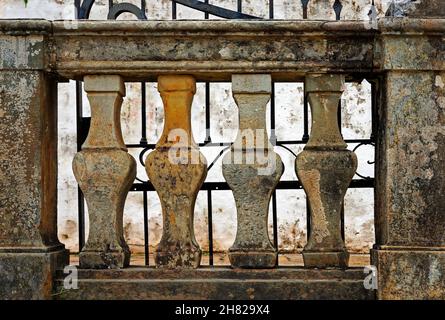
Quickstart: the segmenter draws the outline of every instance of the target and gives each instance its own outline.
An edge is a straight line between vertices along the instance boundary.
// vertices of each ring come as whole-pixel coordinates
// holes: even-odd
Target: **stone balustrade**
[[[381,19],[374,30],[362,22],[279,21],[135,22],[76,22],[75,26],[62,22],[34,21],[0,21],[0,169],[0,298],[51,298],[54,273],[68,263],[67,252],[57,238],[56,185],[57,180],[56,131],[56,82],[70,79],[83,80],[92,111],[90,134],[73,162],[74,173],[87,201],[91,225],[88,240],[80,255],[81,269],[123,269],[128,266],[130,253],[123,237],[122,215],[126,196],[135,177],[136,161],[127,153],[120,128],[120,108],[125,95],[125,81],[148,81],[156,79],[165,110],[164,131],[154,150],[146,159],[146,171],[161,201],[163,213],[163,236],[156,250],[156,264],[159,269],[181,269],[180,274],[200,266],[201,250],[194,237],[193,216],[196,196],[206,176],[207,164],[193,138],[191,124],[191,106],[197,80],[231,80],[233,97],[238,107],[240,132],[224,159],[223,174],[233,192],[237,209],[238,228],[235,242],[228,252],[233,268],[275,268],[278,252],[269,239],[267,221],[270,198],[283,172],[282,159],[274,152],[265,129],[265,109],[270,97],[272,80],[303,81],[312,113],[312,131],[309,141],[296,160],[296,171],[309,200],[311,220],[309,241],[303,252],[305,267],[347,269],[348,255],[341,234],[340,213],[345,193],[357,167],[356,155],[347,149],[338,128],[336,114],[345,79],[376,78],[379,84],[376,181],[376,243],[372,252],[372,261],[379,271],[377,298],[445,298],[444,178],[445,122],[445,52],[443,44],[444,19]],[[403,272],[409,266],[415,272]],[[261,281],[252,286],[261,289]]]

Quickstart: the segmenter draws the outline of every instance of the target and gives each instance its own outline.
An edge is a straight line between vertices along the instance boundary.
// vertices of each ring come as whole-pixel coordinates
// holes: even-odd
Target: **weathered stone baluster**
[[[303,251],[304,264],[308,267],[347,267],[349,256],[341,235],[341,210],[344,196],[357,168],[357,159],[354,153],[346,149],[346,145],[339,131],[337,120],[338,103],[344,87],[344,77],[340,75],[328,75],[315,74],[306,76],[305,89],[311,107],[312,121],[312,126],[310,138],[304,149],[298,156],[296,162],[296,171],[299,178],[309,199],[311,220],[309,240]]]
[[[235,142],[230,151],[223,159],[223,174],[233,192],[237,209],[238,224],[235,242],[229,251],[229,257],[233,267],[250,268],[271,268],[276,265],[277,257],[277,251],[272,244],[269,238],[267,224],[270,198],[283,172],[283,165],[279,156],[274,152],[267,135],[265,117],[267,104],[270,99],[271,89],[271,75],[232,75],[232,89],[234,98],[239,108],[239,132]]]
[[[191,126],[191,105],[196,89],[196,81],[192,76],[182,75],[175,75],[171,76],[159,76],[158,81],[158,88],[164,104],[165,112],[165,120],[163,133],[156,146],[156,150],[150,153],[146,160],[146,171],[158,194],[161,202],[163,213],[163,233],[160,243],[156,249],[155,260],[158,267],[178,268],[176,267],[196,268],[200,265],[201,251],[194,235],[193,222],[195,201],[200,188],[205,179],[207,172],[207,164],[206,160],[199,150],[193,138]]]
[[[123,210],[126,197],[136,175],[136,163],[132,156],[128,154],[122,136],[120,124],[120,112],[125,90],[124,82],[120,76],[109,75],[111,76],[85,76],[84,81],[85,87],[91,107],[91,124],[88,136],[82,147],[82,151],[77,153],[73,161],[73,168],[75,176],[85,196],[88,207],[90,222],[89,235],[87,243],[80,253],[80,267],[85,268],[116,268],[128,266],[130,258],[130,252],[123,236]]]

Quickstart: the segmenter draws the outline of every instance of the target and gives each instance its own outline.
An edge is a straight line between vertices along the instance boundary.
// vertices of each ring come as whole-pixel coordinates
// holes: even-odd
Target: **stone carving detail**
[[[266,105],[270,99],[271,89],[271,75],[232,75],[232,86],[233,96],[239,108],[239,133],[230,151],[223,159],[223,174],[233,192],[236,204],[238,221],[236,239],[229,251],[229,258],[233,267],[248,268],[271,268],[277,265],[277,251],[271,243],[268,233],[268,215],[270,198],[283,172],[283,165],[279,156],[273,151],[273,147],[268,139],[266,128]]]
[[[158,88],[164,104],[165,114],[165,120],[163,133],[154,151],[150,153],[145,162],[148,176],[159,196],[161,202],[163,214],[163,232],[161,240],[156,250],[155,259],[157,267],[178,268],[196,268],[200,265],[201,251],[195,238],[193,225],[195,201],[200,188],[207,175],[207,163],[205,158],[200,152],[193,138],[191,126],[191,105],[196,89],[196,81],[192,76],[182,75],[167,75],[158,77]]]
[[[127,194],[136,176],[136,163],[132,156],[128,154],[122,136],[120,124],[120,112],[125,90],[124,82],[120,76],[84,76],[85,87],[91,107],[91,124],[88,136],[80,151],[75,156],[73,162],[73,168],[75,176],[85,196],[87,202],[90,221],[89,235],[88,240],[80,254],[80,268],[121,268],[129,265],[130,251],[123,237],[123,209]]]
[[[340,75],[319,75],[315,74],[306,76],[305,88],[311,108],[312,120],[312,126],[310,138],[303,151],[297,156],[296,163],[297,175],[303,186],[309,200],[311,217],[310,234],[308,242],[303,251],[304,264],[308,267],[347,267],[349,256],[341,235],[341,212],[344,196],[357,168],[357,159],[354,153],[346,149],[346,145],[339,131],[337,119],[337,111],[340,98],[344,89],[344,77]]]

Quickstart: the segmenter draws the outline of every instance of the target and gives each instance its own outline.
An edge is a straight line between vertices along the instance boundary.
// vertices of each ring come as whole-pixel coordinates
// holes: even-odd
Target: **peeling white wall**
[[[77,185],[72,172],[71,163],[76,150],[76,123],[74,82],[59,84],[59,183],[58,187],[59,237],[72,251],[78,251],[77,214]],[[345,206],[346,242],[350,251],[367,253],[374,241],[373,208],[373,191],[369,189],[350,189],[346,195]],[[300,250],[306,243],[306,203],[304,191],[299,190],[277,190],[279,243],[281,250]],[[303,134],[303,86],[297,83],[277,83],[276,88],[276,133],[279,140],[289,140],[300,139]],[[343,108],[343,134],[345,138],[359,139],[368,138],[371,131],[370,85],[365,81],[360,84],[349,84],[342,98]],[[0,5],[0,18],[21,18],[70,19],[74,18],[74,0],[29,0],[26,9],[22,0],[1,0]],[[227,129],[237,129],[237,110],[232,97],[229,83],[211,84],[211,133],[214,142],[230,141],[235,137],[222,134]],[[214,250],[226,250],[233,243],[236,231],[236,211],[232,194],[228,191],[213,191]],[[122,110],[122,127],[126,143],[139,143],[141,127],[140,104],[140,83],[127,83],[127,95]],[[125,206],[124,221],[125,237],[134,252],[143,250],[143,224],[142,193],[130,192]],[[163,108],[155,83],[147,83],[147,136],[150,143],[155,143],[161,134],[163,123]],[[195,210],[195,230],[198,241],[203,249],[208,249],[207,202],[206,194],[201,192],[198,197]],[[157,245],[162,232],[162,221],[159,200],[155,193],[149,193],[149,241],[151,246]],[[193,128],[196,141],[202,142],[205,136],[204,85],[198,83],[198,90],[193,103]],[[342,19],[368,19],[371,0],[343,0]],[[300,0],[275,0],[274,18],[279,19],[302,19]],[[332,8],[333,0],[311,0],[308,13],[310,19],[336,19]],[[171,2],[167,0],[147,0],[147,15],[149,19],[171,19]],[[256,16],[268,17],[269,2],[262,0],[243,0],[243,11]],[[373,167],[365,163],[374,157],[373,147],[364,146],[357,150],[359,161],[359,172],[366,176],[373,176]],[[294,157],[287,151],[277,146],[277,150],[286,166],[282,180],[295,180]],[[97,0],[91,14],[91,19],[106,19],[108,0]],[[203,19],[203,13],[178,5],[177,19]],[[222,181],[221,160],[208,173],[207,181]],[[211,0],[210,3],[236,10],[236,0]],[[383,15],[391,0],[375,0],[379,16]],[[217,148],[204,148],[203,152],[210,163],[221,149]],[[146,179],[145,169],[139,164],[138,177]],[[85,116],[89,113],[88,102],[84,96]],[[301,151],[301,146],[290,146],[295,153]],[[139,150],[131,150],[137,160]],[[133,19],[128,14],[121,19]],[[139,0],[127,1],[138,4]],[[349,145],[351,150],[356,145]]]

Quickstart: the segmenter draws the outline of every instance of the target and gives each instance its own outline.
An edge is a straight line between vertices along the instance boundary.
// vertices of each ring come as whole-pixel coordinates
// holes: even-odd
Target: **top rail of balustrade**
[[[383,70],[386,62],[380,59],[383,48],[380,43],[382,36],[413,37],[421,36],[435,37],[437,46],[441,46],[445,32],[445,19],[421,19],[383,18],[373,25],[368,21],[272,20],[253,20],[121,21],[84,21],[0,20],[1,63],[0,69],[15,68],[32,69],[41,68],[53,72],[66,79],[82,79],[85,74],[121,74],[126,81],[153,80],[160,74],[185,73],[194,75],[198,80],[229,81],[232,73],[270,73],[275,81],[298,81],[311,72],[326,72],[343,73],[358,77]],[[12,37],[24,37],[28,39],[21,46],[16,44],[19,40]],[[441,65],[445,59],[439,55],[435,60]],[[444,51],[438,47],[438,52]]]

